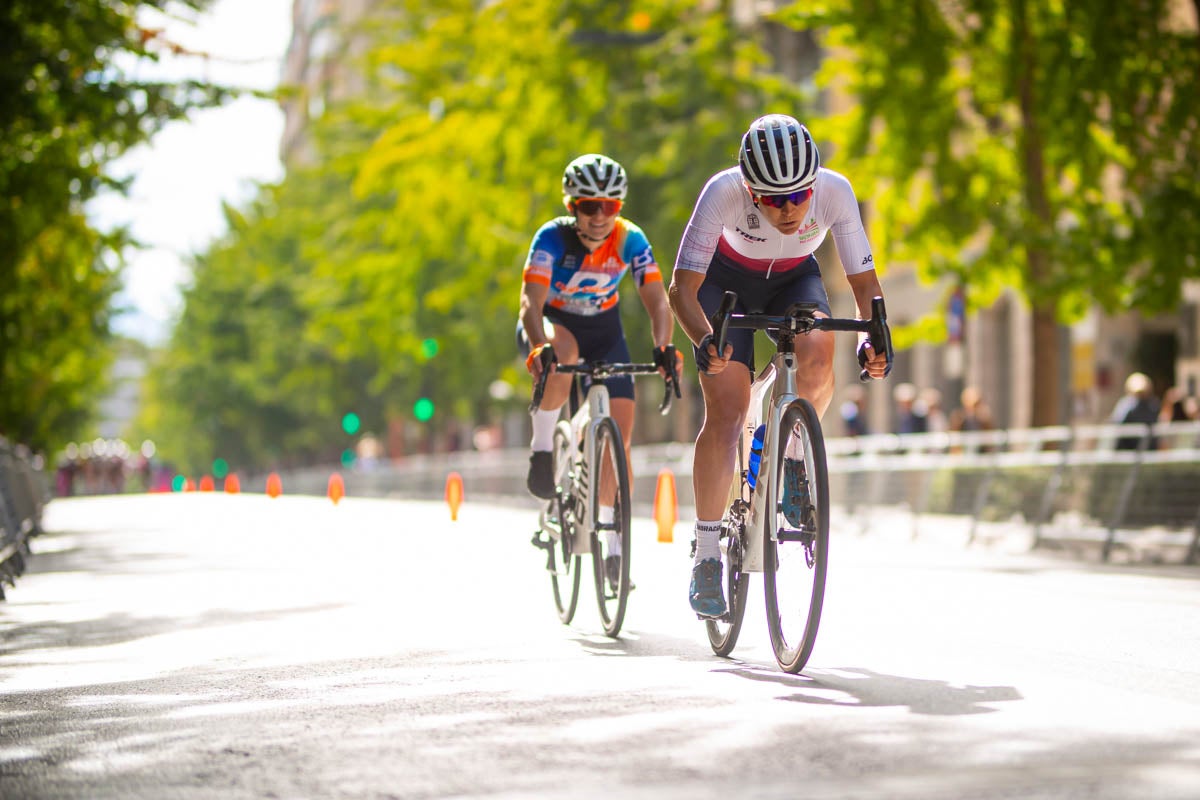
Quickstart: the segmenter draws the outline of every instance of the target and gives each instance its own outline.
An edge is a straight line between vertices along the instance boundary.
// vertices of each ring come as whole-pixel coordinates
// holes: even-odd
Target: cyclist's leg
[[[737,443],[748,406],[753,360],[753,331],[741,329],[730,329],[727,340],[733,347],[732,363],[718,375],[699,374],[699,378],[705,405],[705,417],[695,445],[693,467],[693,488],[696,512],[694,564],[689,590],[689,604],[698,615],[710,617],[720,616],[726,610],[721,577],[722,566],[719,544],[720,524],[736,470]],[[715,311],[725,290],[720,272],[714,269],[701,287],[698,296],[704,310],[710,314]]]
[[[552,453],[554,430],[571,387],[571,376],[552,374],[547,378],[540,408],[531,415],[532,431],[530,462],[527,478],[527,489],[538,498],[551,499],[555,494]],[[569,363],[577,360],[579,347],[575,337],[563,321],[553,321],[545,315],[546,334],[555,351],[556,356],[560,361]],[[517,342],[519,351],[528,355],[530,344],[521,324],[517,325]]]

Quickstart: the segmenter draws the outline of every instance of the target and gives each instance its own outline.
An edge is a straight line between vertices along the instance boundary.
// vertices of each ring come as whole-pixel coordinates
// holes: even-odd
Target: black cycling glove
[[[711,356],[708,351],[708,346],[713,343],[713,335],[710,333],[705,335],[697,346],[696,359],[697,367],[701,373],[707,373],[710,363]]]

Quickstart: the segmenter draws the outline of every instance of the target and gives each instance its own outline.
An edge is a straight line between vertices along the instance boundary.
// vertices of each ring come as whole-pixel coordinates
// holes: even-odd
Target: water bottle
[[[750,451],[747,481],[750,489],[753,490],[756,484],[757,476],[762,456],[765,432],[765,425],[759,425],[754,432]]]

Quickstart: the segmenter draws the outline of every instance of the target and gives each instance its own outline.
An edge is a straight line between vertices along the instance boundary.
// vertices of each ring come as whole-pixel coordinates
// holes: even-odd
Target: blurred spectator
[[[924,405],[919,402],[918,391],[913,384],[905,382],[897,385],[893,392],[893,397],[896,407],[896,421],[895,432],[899,434],[918,433],[927,432],[927,422]]]
[[[1125,384],[1125,393],[1115,406],[1110,417],[1110,421],[1123,424],[1136,423],[1151,425],[1158,420],[1160,411],[1159,405],[1154,395],[1152,380],[1142,372],[1133,372],[1127,378]],[[1143,436],[1124,436],[1117,440],[1115,448],[1119,450],[1137,450]],[[1154,437],[1150,437],[1146,445],[1148,449],[1157,449],[1157,443]]]
[[[1186,405],[1187,397],[1179,387],[1169,387],[1164,394],[1158,418],[1159,422],[1172,422],[1187,421],[1189,417]]]
[[[867,395],[863,388],[857,385],[852,385],[846,391],[846,399],[839,408],[840,413],[843,423],[844,435],[853,437],[869,434],[869,429],[866,417]]]
[[[984,400],[979,389],[973,386],[966,386],[960,396],[961,406],[953,411],[950,417],[949,424],[950,430],[959,431],[971,431],[990,430],[995,427],[990,408]]]
[[[940,391],[931,387],[921,390],[918,402],[924,406],[927,432],[945,433],[949,428],[949,421],[942,406],[942,396]]]

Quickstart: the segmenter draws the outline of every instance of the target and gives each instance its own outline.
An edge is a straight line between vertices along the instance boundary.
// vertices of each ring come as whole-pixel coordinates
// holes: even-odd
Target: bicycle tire
[[[603,418],[596,427],[596,470],[597,491],[605,468],[613,470],[616,483],[613,523],[620,547],[619,555],[609,551],[605,537],[593,525],[592,544],[593,575],[598,607],[605,634],[614,638],[618,636],[625,617],[630,586],[631,522],[630,489],[625,449],[620,431],[613,418]],[[609,580],[607,559],[616,557],[616,585]],[[599,499],[592,510],[593,516],[598,512]]]
[[[571,428],[567,422],[560,421],[554,431],[554,465],[556,485],[559,489],[558,497],[548,501],[547,514],[558,520],[560,537],[555,547],[551,548],[548,563],[556,611],[561,622],[566,625],[572,621],[577,609],[581,578],[581,556],[573,555],[571,544],[574,533],[573,509],[574,497],[574,481],[571,475],[571,466],[573,459]]]
[[[735,503],[739,503],[745,482],[744,473],[740,473],[740,467],[745,464],[744,437],[739,437],[737,462],[741,477],[735,479],[731,488],[729,508],[722,522],[719,543],[723,558],[727,609],[726,614],[719,618],[705,620],[706,632],[714,654],[723,657],[729,656],[735,647],[739,637],[744,618],[750,576],[742,570],[742,557],[744,549],[744,522],[741,515],[734,511]]]
[[[828,562],[829,525],[828,478],[825,448],[818,415],[810,403],[802,398],[791,402],[783,413],[779,439],[771,461],[770,483],[767,489],[768,508],[774,509],[773,529],[778,534],[769,536],[764,543],[764,583],[768,628],[776,660],[782,670],[789,673],[799,672],[807,663],[816,641],[823,604]],[[788,520],[784,512],[784,457],[790,441],[797,439],[807,477],[809,502],[803,504],[798,527]]]
[[[742,523],[727,518],[722,525],[720,544],[724,556],[727,606],[727,613],[719,618],[705,620],[706,630],[714,655],[725,657],[731,654],[737,643],[743,623],[747,600],[749,576],[742,568],[743,539],[741,529]]]

